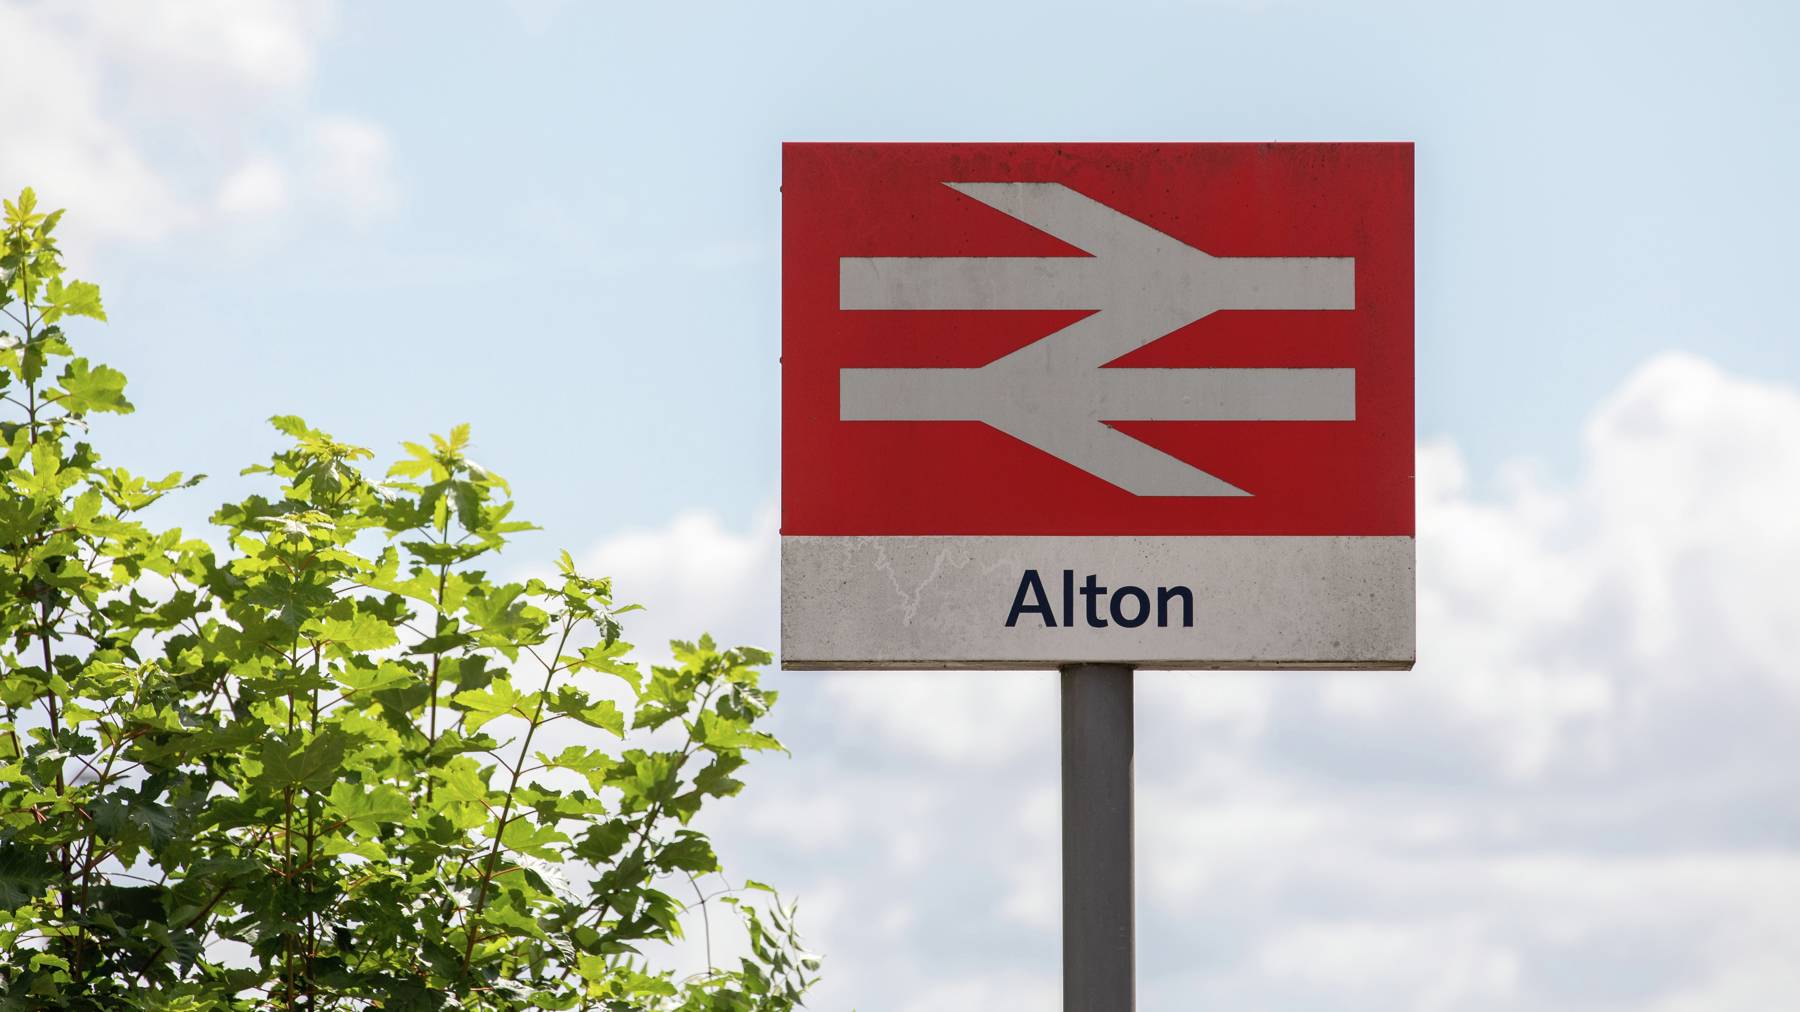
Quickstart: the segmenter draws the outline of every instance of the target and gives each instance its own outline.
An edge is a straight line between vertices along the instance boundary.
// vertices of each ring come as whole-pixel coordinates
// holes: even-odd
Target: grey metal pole
[[[1124,664],[1074,664],[1061,667],[1063,927],[1063,1005],[1065,1012],[1133,1012],[1135,1004],[1135,972],[1133,784],[1133,668]]]

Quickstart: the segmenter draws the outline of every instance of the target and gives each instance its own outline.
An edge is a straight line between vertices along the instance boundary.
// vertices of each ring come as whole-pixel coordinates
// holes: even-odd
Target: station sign
[[[1412,148],[1410,144],[803,144],[783,147],[782,664],[790,668],[1042,668],[1089,661],[1157,668],[1408,668],[1414,660],[1414,516]]]

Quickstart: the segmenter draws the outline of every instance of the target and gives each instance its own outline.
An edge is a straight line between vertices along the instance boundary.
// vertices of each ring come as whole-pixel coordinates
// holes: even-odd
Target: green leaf
[[[25,186],[16,201],[8,200],[4,202],[7,226],[19,228],[27,228],[35,226],[43,219],[42,215],[33,214],[38,199],[33,188]]]
[[[98,516],[105,500],[99,489],[90,488],[75,500],[71,513],[72,522],[78,526],[89,524]]]
[[[555,845],[569,842],[569,838],[554,827],[538,825],[523,817],[514,817],[506,826],[500,837],[502,846],[517,853],[548,860],[555,860],[561,857]]]
[[[682,830],[677,833],[675,839],[661,849],[657,856],[657,864],[663,868],[685,871],[698,874],[713,872],[719,869],[718,860],[707,838],[697,832]]]
[[[536,758],[544,767],[565,769],[581,774],[597,792],[605,786],[606,776],[612,765],[612,759],[603,752],[581,746],[567,746],[555,758],[539,753]]]
[[[45,294],[47,302],[44,308],[44,319],[48,322],[53,322],[64,316],[83,316],[105,321],[106,315],[102,307],[100,291],[97,285],[88,282],[76,281],[64,283],[59,279],[53,279],[46,285]]]
[[[381,784],[367,791],[354,784],[339,782],[332,787],[329,796],[329,806],[332,813],[360,835],[372,837],[378,834],[382,825],[402,823],[412,814],[412,804],[408,797],[392,786]]]
[[[45,894],[57,877],[57,866],[51,861],[47,850],[29,845],[0,841],[0,910],[14,910]]]
[[[135,407],[124,397],[125,375],[107,366],[91,366],[85,358],[76,358],[68,363],[58,381],[64,396],[59,403],[72,414],[95,412],[130,413]]]
[[[771,735],[749,729],[744,722],[729,719],[713,712],[702,712],[697,719],[696,736],[704,745],[716,749],[782,750],[780,742]]]
[[[439,787],[435,796],[449,802],[478,803],[487,800],[489,789],[475,763],[465,757],[457,757],[435,775]]]
[[[569,717],[589,726],[605,730],[622,739],[625,735],[625,718],[618,706],[610,700],[590,701],[585,694],[569,686],[563,686],[549,702],[548,707],[552,712]]]
[[[523,703],[528,697],[518,693],[507,681],[497,680],[484,689],[459,692],[452,697],[452,702],[467,712],[466,724],[471,733],[491,721],[507,715],[526,717],[530,715],[523,709]]]
[[[351,737],[333,728],[325,731],[310,741],[298,741],[277,737],[265,740],[259,757],[263,768],[260,782],[276,787],[298,786],[318,790],[326,789],[339,777],[344,759],[353,742]]]
[[[380,616],[359,610],[347,619],[327,618],[321,625],[320,636],[349,651],[360,652],[384,649],[398,643],[398,637],[391,623]]]
[[[372,692],[414,682],[422,676],[397,662],[384,662],[375,666],[352,666],[340,672],[336,677],[347,693]]]
[[[280,432],[295,439],[303,439],[317,435],[301,417],[293,415],[279,415],[268,418],[269,423]]]
[[[524,590],[523,585],[509,584],[469,596],[465,603],[465,609],[470,620],[485,631],[506,635],[511,635],[528,627],[525,615],[525,604],[519,600]]]
[[[727,797],[736,795],[746,785],[741,781],[729,776],[747,762],[740,753],[730,752],[717,755],[694,779],[695,788],[705,794],[715,797]]]

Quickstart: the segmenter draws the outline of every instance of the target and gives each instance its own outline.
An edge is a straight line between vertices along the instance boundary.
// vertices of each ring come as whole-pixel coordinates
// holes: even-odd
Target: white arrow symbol
[[[949,183],[945,185],[1092,254],[1088,257],[1018,258],[840,258],[841,310],[1096,310],[1077,322],[977,369],[841,369],[840,420],[849,421],[979,420],[1138,496],[1243,496],[1249,493],[1112,428],[1105,422],[1129,420],[1354,420],[1354,370],[1341,368],[1179,369],[1101,369],[1105,364],[1215,311],[1228,309],[1327,310],[1355,308],[1353,258],[1214,257],[1058,183]]]

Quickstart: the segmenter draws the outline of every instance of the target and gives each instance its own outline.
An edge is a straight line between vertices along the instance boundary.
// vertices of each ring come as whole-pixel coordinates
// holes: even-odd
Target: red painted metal
[[[787,535],[1411,535],[1414,530],[1412,145],[1401,143],[1247,144],[799,144],[785,145],[783,181],[783,431],[782,532]],[[1109,363],[1109,367],[1346,367],[1356,369],[1355,421],[1116,422],[1115,427],[1253,493],[1248,497],[1138,497],[980,422],[840,422],[840,368],[978,367],[1081,318],[1082,311],[845,311],[838,308],[839,257],[1083,257],[1081,251],[942,185],[949,182],[1059,182],[1214,256],[1355,257],[1356,303],[1353,311],[1221,311]]]

